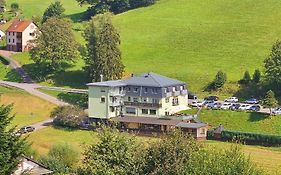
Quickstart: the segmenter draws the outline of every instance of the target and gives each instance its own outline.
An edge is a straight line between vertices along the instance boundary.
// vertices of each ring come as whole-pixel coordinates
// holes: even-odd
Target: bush
[[[226,73],[222,72],[223,71],[218,71],[216,75],[214,80],[208,85],[207,90],[217,90],[222,87],[223,87],[226,81],[227,81],[227,77]]]
[[[237,140],[241,141],[241,142],[258,144],[263,145],[280,145],[281,143],[281,136],[268,135],[252,133],[248,133],[231,131],[222,131],[221,136],[221,137],[223,140],[227,140],[231,141],[233,140]]]
[[[80,127],[82,122],[85,120],[86,116],[85,112],[83,110],[78,107],[74,106],[60,106],[56,108],[55,108],[53,112],[51,113],[51,117],[54,118],[54,125],[66,127],[72,128],[76,128]]]
[[[79,160],[79,156],[78,152],[73,149],[70,145],[66,144],[60,144],[58,145],[54,145],[50,150],[47,155],[48,156],[42,156],[38,161],[56,173],[71,173]]]
[[[19,4],[17,3],[12,3],[11,5],[11,9],[13,12],[18,11],[19,7]]]
[[[243,78],[240,80],[239,81],[240,84],[246,84],[246,85],[250,83],[251,81],[251,77],[249,71],[245,71]]]
[[[261,73],[259,69],[256,69],[253,75],[253,82],[258,83],[260,82],[261,77]]]

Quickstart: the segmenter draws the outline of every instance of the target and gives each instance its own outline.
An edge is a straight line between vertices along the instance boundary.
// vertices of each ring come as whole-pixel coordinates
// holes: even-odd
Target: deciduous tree
[[[0,174],[3,175],[11,175],[16,169],[21,157],[24,152],[27,145],[25,139],[21,139],[20,136],[15,134],[15,129],[14,127],[10,127],[11,122],[14,117],[10,115],[12,110],[12,105],[4,106],[6,105],[1,105],[0,108]]]
[[[40,67],[41,74],[45,75],[52,72],[57,71],[63,70],[63,65],[67,64],[72,63],[77,59],[79,55],[78,48],[78,44],[75,40],[74,33],[73,35],[71,23],[69,20],[52,17],[47,20],[40,28],[40,32],[37,32],[35,40],[31,43],[34,47],[30,52],[32,60]]]
[[[45,11],[43,15],[42,22],[44,23],[47,19],[51,17],[55,17],[60,18],[64,12],[65,10],[60,2],[61,1],[56,1],[55,3],[51,3],[47,9]]]
[[[86,64],[85,69],[88,73],[90,79],[94,81],[100,81],[100,75],[102,74],[105,80],[109,80],[120,79],[124,71],[124,66],[121,60],[121,52],[119,48],[120,42],[120,38],[119,34],[112,24],[111,18],[111,14],[107,13],[102,15],[96,15],[89,23],[84,33],[85,40],[87,41],[86,48],[87,46],[87,54],[85,60]]]

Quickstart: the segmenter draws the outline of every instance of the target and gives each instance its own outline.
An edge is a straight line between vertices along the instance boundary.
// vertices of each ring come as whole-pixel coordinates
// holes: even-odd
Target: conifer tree
[[[100,15],[96,15],[89,23],[84,33],[84,36],[87,42],[87,52],[85,60],[86,64],[85,68],[88,73],[89,78],[94,81],[100,81],[100,75],[103,75],[104,80],[109,80],[120,79],[124,71],[124,66],[121,60],[121,52],[119,48],[120,42],[120,38],[119,34],[112,24],[111,18],[111,14],[108,13]]]

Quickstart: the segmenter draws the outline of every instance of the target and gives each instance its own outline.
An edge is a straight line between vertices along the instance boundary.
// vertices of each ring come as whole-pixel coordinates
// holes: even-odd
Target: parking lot
[[[265,108],[261,105],[259,101],[248,101],[240,102],[239,99],[234,99],[236,100],[231,101],[233,97],[227,98],[231,100],[228,101],[227,99],[223,100],[224,101],[217,99],[211,100],[204,98],[206,99],[189,99],[188,104],[193,107],[204,108],[215,110],[225,110],[238,111],[253,112],[257,112],[266,114],[270,114],[270,110],[269,108]],[[280,113],[277,113],[277,115],[280,115]]]

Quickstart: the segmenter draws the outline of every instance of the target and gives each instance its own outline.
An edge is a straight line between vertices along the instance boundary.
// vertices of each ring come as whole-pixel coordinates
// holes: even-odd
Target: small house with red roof
[[[32,21],[28,20],[15,20],[9,27],[6,31],[7,45],[7,50],[12,51],[19,52],[26,51],[30,49],[30,47],[28,44],[29,41],[35,39],[35,32],[37,29],[37,27]]]

